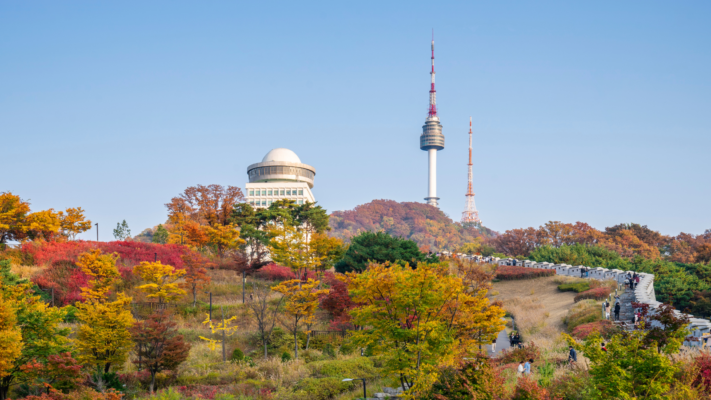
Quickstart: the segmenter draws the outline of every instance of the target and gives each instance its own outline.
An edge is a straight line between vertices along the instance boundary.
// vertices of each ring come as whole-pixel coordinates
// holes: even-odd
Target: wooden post
[[[242,288],[243,294],[243,305],[245,302],[245,276],[246,272],[245,270],[241,271],[243,272]]]
[[[211,322],[212,318],[212,294],[210,291],[209,296],[210,296],[209,305],[209,319]]]
[[[226,360],[225,339],[225,327],[226,329],[223,307],[221,304],[220,309],[221,307],[222,321],[222,348],[223,362],[227,361]]]

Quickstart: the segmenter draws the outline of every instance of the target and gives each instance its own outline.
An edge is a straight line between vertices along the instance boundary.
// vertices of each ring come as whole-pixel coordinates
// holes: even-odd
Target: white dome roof
[[[297,155],[292,151],[288,149],[284,148],[276,148],[269,151],[263,158],[262,162],[275,161],[288,162],[297,163],[301,163],[301,161]]]

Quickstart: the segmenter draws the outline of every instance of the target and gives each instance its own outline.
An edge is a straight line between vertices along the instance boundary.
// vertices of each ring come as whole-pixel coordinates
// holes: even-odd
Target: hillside
[[[454,250],[466,243],[472,242],[477,238],[489,237],[494,233],[486,227],[464,226],[454,221],[443,212],[435,207],[426,204],[413,202],[398,202],[390,200],[375,200],[369,203],[358,206],[352,210],[333,212],[330,216],[331,236],[337,237],[347,241],[364,231],[384,231],[394,236],[405,238],[415,241],[423,251]]]

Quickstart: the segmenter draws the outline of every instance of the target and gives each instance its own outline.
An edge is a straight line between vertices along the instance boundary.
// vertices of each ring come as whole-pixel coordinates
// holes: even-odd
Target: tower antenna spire
[[[465,210],[462,214],[461,222],[464,224],[468,223],[481,224],[481,220],[479,219],[479,215],[475,205],[473,187],[473,174],[472,167],[473,169],[472,158],[472,119],[470,116],[469,129],[469,152],[468,173],[468,187],[466,195],[466,201]]]
[[[434,53],[434,30],[432,29],[431,54],[431,85],[429,101],[429,107],[428,118],[437,118],[436,98],[435,81],[435,75],[434,62],[435,58]]]

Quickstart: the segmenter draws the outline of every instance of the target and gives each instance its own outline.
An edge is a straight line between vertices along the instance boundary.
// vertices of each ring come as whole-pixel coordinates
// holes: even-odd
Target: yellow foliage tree
[[[112,365],[122,366],[133,346],[131,335],[129,329],[133,326],[134,320],[129,309],[131,299],[120,292],[114,302],[91,300],[76,304],[77,310],[77,318],[81,322],[77,334],[75,348],[78,353],[78,359],[84,363],[94,366],[99,370],[108,373]]]
[[[167,303],[175,300],[181,297],[185,296],[186,292],[177,281],[184,276],[186,272],[185,270],[176,270],[173,266],[163,264],[159,261],[154,263],[145,261],[133,267],[133,272],[141,277],[147,283],[137,287],[142,291],[146,293],[148,298],[157,298],[160,303]]]
[[[110,301],[109,292],[115,283],[120,280],[120,275],[116,266],[117,254],[101,254],[100,250],[96,249],[79,256],[77,264],[90,278],[87,288],[82,288],[82,293],[85,301],[76,303],[77,310],[77,317],[80,322],[76,340],[75,348],[78,354],[78,359],[84,363],[94,366],[99,370],[108,373],[112,365],[123,365],[133,344],[129,330],[133,324],[134,320],[129,309],[131,298],[122,293],[118,293],[115,300]]]
[[[316,270],[322,263],[326,256],[319,253],[317,248],[311,241],[311,236],[307,231],[298,229],[287,222],[284,223],[271,225],[268,230],[271,240],[268,246],[272,260],[282,265],[289,267],[296,275],[299,280],[303,278],[309,270]]]
[[[206,226],[205,231],[208,237],[208,243],[216,247],[218,254],[223,255],[225,251],[237,248],[237,247],[245,242],[239,238],[239,232],[233,224],[227,225]]]
[[[271,289],[282,294],[285,299],[285,311],[289,318],[283,321],[283,325],[293,334],[294,340],[294,345],[295,359],[298,358],[298,344],[297,335],[300,328],[303,324],[310,326],[314,321],[315,313],[319,303],[319,296],[328,293],[329,289],[316,290],[320,282],[309,278],[306,282],[296,279],[295,280],[285,281]]]
[[[25,220],[26,216],[30,211],[29,203],[21,200],[19,196],[13,194],[8,192],[4,192],[0,194],[0,243],[5,243],[12,240],[21,240],[25,234],[21,226]]]
[[[59,211],[60,227],[62,235],[71,240],[75,240],[77,234],[84,232],[91,229],[92,223],[90,220],[85,220],[84,211],[81,207],[75,208],[68,208],[65,212]]]
[[[35,240],[52,240],[59,231],[61,227],[61,220],[59,214],[52,209],[49,209],[28,214],[22,228],[27,234],[30,239]]]
[[[82,254],[78,258],[77,264],[90,279],[87,287],[81,288],[83,297],[86,300],[105,301],[110,290],[115,282],[120,276],[115,264],[118,258],[118,254],[102,254],[98,248]]]
[[[356,344],[369,348],[376,354],[382,355],[386,372],[398,375],[402,384],[412,388],[409,394],[413,397],[426,392],[437,379],[440,368],[453,365],[464,357],[476,355],[479,344],[490,344],[504,325],[502,319],[504,312],[499,306],[490,304],[485,291],[469,292],[468,286],[460,277],[450,274],[448,263],[434,264],[420,264],[414,269],[408,266],[373,264],[361,274],[349,273],[345,277],[352,300],[358,305],[351,312],[354,324],[371,328],[366,330],[354,332],[353,339]]]
[[[0,295],[0,378],[8,376],[14,365],[15,360],[20,357],[23,344],[22,339],[21,331],[20,327],[16,325],[17,322],[15,313],[9,301],[4,300]]]

